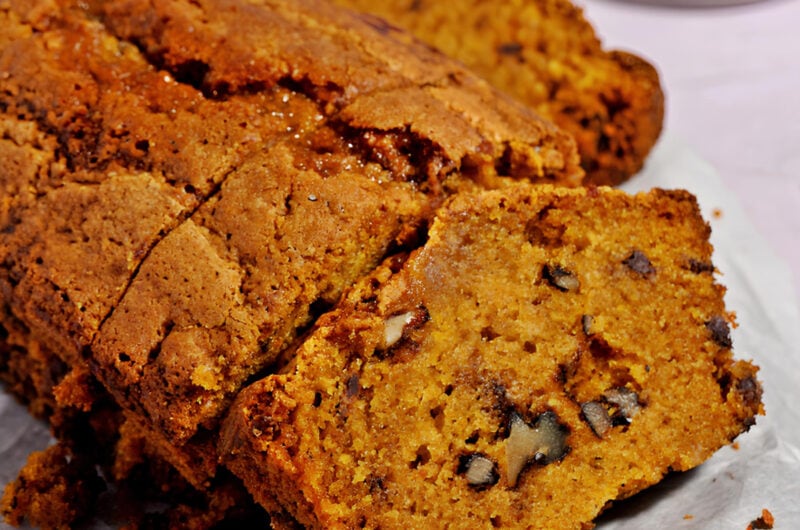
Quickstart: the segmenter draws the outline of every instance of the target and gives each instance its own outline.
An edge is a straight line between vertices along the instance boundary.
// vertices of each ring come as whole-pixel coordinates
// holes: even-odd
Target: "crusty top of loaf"
[[[8,2],[0,10],[0,104],[4,165],[1,170],[0,239],[4,266],[0,270],[0,294],[12,313],[73,365],[87,362],[118,400],[176,439],[185,440],[202,424],[210,425],[247,376],[269,364],[311,317],[391,249],[412,239],[438,203],[449,193],[515,179],[578,185],[582,175],[571,138],[497,92],[456,63],[372,17],[351,14],[313,0],[294,2],[42,2]]]
[[[645,60],[631,53],[606,50],[580,8],[568,0],[498,0],[491,2],[477,2],[473,0],[335,0],[338,4],[374,13],[405,29],[451,56],[461,61],[492,84],[530,106],[575,137],[587,181],[599,185],[614,185],[626,180],[639,171],[661,132],[664,112],[664,97],[656,69]]]

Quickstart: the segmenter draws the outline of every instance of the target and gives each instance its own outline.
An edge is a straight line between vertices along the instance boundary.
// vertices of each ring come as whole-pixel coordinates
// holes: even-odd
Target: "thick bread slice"
[[[751,426],[762,410],[755,366],[733,359],[722,287],[714,282],[708,228],[689,192],[660,190],[634,197],[607,188],[575,190],[523,187],[458,196],[438,212],[426,244],[406,259],[387,262],[347,294],[338,308],[321,317],[289,366],[241,391],[223,428],[222,459],[243,480],[257,501],[277,513],[288,512],[305,528],[423,528],[431,521],[444,528],[585,528],[613,500],[623,498],[659,481],[666,472],[694,468]]]

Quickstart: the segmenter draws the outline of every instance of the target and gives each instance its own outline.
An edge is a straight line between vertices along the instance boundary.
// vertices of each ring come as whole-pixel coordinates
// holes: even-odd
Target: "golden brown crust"
[[[222,458],[268,509],[276,503],[309,528],[410,527],[433,519],[449,528],[535,527],[542,520],[555,529],[587,527],[609,501],[626,497],[660,480],[670,470],[690,470],[752,425],[754,416],[762,412],[755,366],[733,359],[721,287],[713,280],[708,229],[691,194],[658,190],[635,196],[607,189],[574,190],[509,186],[506,190],[456,196],[438,212],[427,242],[400,266],[393,262],[381,267],[347,294],[339,307],[321,317],[289,366],[242,391],[222,431]]]
[[[437,206],[451,193],[518,180],[579,185],[583,175],[572,139],[446,57],[373,17],[346,13],[316,0],[269,2],[208,1],[124,2],[19,1],[0,5],[0,241],[0,326],[17,327],[23,342],[8,350],[10,380],[18,384],[26,370],[34,389],[19,389],[37,401],[36,410],[48,416],[64,439],[92,430],[71,416],[114,408],[104,436],[122,436],[112,473],[122,478],[145,457],[170,461],[195,487],[206,488],[216,471],[214,441],[216,421],[245,380],[270,365],[315,316],[335,301],[344,288],[395,249],[414,242]],[[45,371],[51,359],[58,359],[58,375]]]
[[[400,2],[385,0],[335,0],[340,5],[377,14],[402,27],[451,56],[458,59],[496,86],[537,110],[576,138],[588,182],[600,185],[617,185],[637,172],[659,136],[663,120],[664,95],[655,68],[643,59],[626,52],[604,50],[582,11],[567,0],[539,0],[488,2],[465,0],[444,3],[431,0],[407,0]]]
[[[2,212],[0,291],[11,312],[72,366],[86,363],[122,405],[136,412],[171,439],[185,441],[202,425],[210,428],[242,381],[274,360],[318,306],[331,303],[342,289],[417,230],[446,194],[475,186],[498,185],[506,177],[578,185],[582,175],[571,138],[487,86],[459,65],[371,17],[351,15],[320,2],[147,2],[134,1],[85,4],[64,2],[37,6],[13,3],[2,11],[5,45],[0,56],[4,156],[14,162],[4,166]],[[218,288],[201,291],[191,302],[188,294],[213,281]],[[261,205],[245,224],[248,200]]]
[[[15,338],[0,353],[16,360],[8,364],[13,385],[29,370],[33,387],[18,390],[33,395],[71,451],[95,433],[109,475],[125,482],[149,461],[156,462],[145,474],[151,486],[204,489],[200,509],[188,507],[200,527],[243,499],[216,468],[217,422],[246,380],[286,364],[286,373],[312,365],[302,358],[317,338],[302,347],[300,360],[290,360],[306,327],[391,251],[416,246],[432,214],[448,197],[486,187],[513,188],[514,179],[577,185],[582,178],[572,140],[449,60],[372,16],[346,14],[320,2],[151,2],[129,0],[117,2],[53,2],[10,2],[0,7],[0,153],[7,162],[0,169],[0,303],[0,325]],[[319,520],[319,505],[300,491],[306,470],[290,470],[296,455],[287,453],[279,466],[262,468],[262,446],[250,435],[279,427],[289,447],[301,438],[282,417],[299,403],[285,388],[292,380],[277,376],[269,379],[271,399],[252,405],[268,411],[255,420],[244,408],[231,418],[224,433],[225,453],[238,453],[231,465],[251,484],[282,484],[279,489],[253,487],[254,496],[276,515],[276,524],[293,525],[289,513],[307,525]],[[749,363],[731,364],[725,346],[715,357],[719,380],[730,374],[722,394],[744,401],[730,437],[751,419],[761,393]],[[466,226],[482,230],[481,203],[472,195],[458,199]],[[655,193],[691,220],[697,209],[688,194]],[[618,199],[626,231],[639,225],[626,200]],[[383,503],[384,479],[376,475],[365,492]],[[532,224],[528,236],[546,242],[559,234]],[[724,315],[705,328],[721,342],[725,332]],[[348,329],[359,322],[333,322],[341,312],[326,316],[321,325]],[[586,368],[575,361],[573,386],[581,391]],[[400,266],[395,263],[374,273],[382,285]],[[701,242],[707,237],[707,226],[696,224],[694,236]],[[348,379],[346,393],[358,393],[360,382]],[[548,281],[571,282],[554,268]],[[497,330],[488,325],[484,340],[491,343]],[[413,351],[397,352],[403,362],[414,359]],[[620,497],[645,484],[633,480]],[[420,450],[416,470],[431,458]],[[579,197],[601,196],[593,187]],[[46,371],[56,357],[58,372]],[[709,273],[703,260],[696,274]],[[552,192],[569,202],[569,192]],[[711,252],[700,243],[699,257]],[[441,259],[441,268],[458,260]],[[502,261],[514,264],[514,252]]]

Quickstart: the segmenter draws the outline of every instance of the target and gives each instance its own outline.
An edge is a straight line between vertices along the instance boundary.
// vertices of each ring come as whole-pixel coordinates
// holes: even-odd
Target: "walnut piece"
[[[581,411],[583,416],[595,434],[601,438],[611,429],[613,425],[606,409],[601,403],[594,401],[590,401],[581,405]]]
[[[545,280],[553,286],[562,291],[577,291],[580,286],[580,282],[577,276],[570,271],[559,265],[552,266],[548,265],[545,265],[542,273]]]
[[[476,488],[482,488],[494,485],[499,479],[495,463],[485,455],[478,453],[474,453],[461,457],[458,472],[464,474],[468,484]]]
[[[511,415],[510,426],[510,432],[506,442],[507,479],[509,486],[515,487],[522,470],[530,463],[534,462],[538,464],[545,465],[562,458],[567,453],[566,438],[566,430],[557,422],[556,415],[552,412],[547,412],[538,416],[533,425],[527,424],[521,416],[515,412]]]
[[[623,262],[626,266],[643,277],[649,277],[656,273],[656,270],[650,261],[644,253],[638,250],[634,250]]]
[[[412,322],[414,318],[414,311],[410,311],[405,313],[399,314],[388,318],[385,322],[384,335],[385,347],[390,347],[399,341],[406,326]]]
[[[629,424],[631,419],[640,411],[641,407],[639,403],[637,393],[625,387],[618,387],[607,391],[604,396],[608,402],[618,407],[620,413]]]

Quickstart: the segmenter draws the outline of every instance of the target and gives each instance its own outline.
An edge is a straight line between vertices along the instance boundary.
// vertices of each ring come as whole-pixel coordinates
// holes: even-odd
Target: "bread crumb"
[[[712,211],[712,215],[714,218],[715,219],[721,219],[723,215],[723,211],[719,208],[714,208]]]
[[[771,530],[774,526],[774,517],[769,510],[768,511],[765,507],[762,511],[761,516],[754,520],[749,523],[747,530]]]
[[[684,520],[691,520],[695,517],[691,514],[685,514],[683,517]]]

